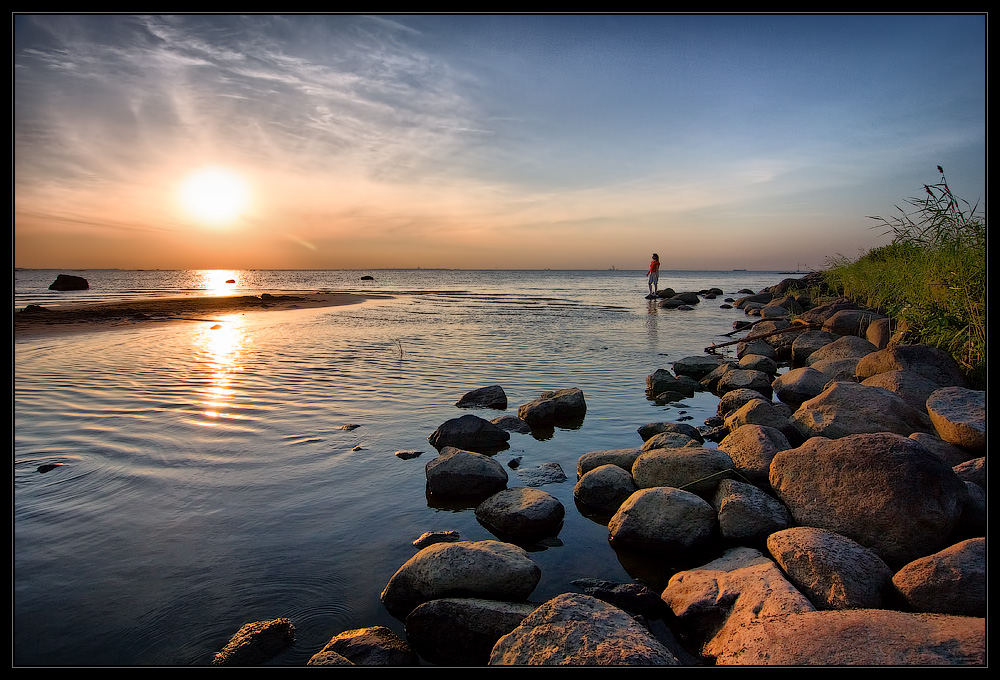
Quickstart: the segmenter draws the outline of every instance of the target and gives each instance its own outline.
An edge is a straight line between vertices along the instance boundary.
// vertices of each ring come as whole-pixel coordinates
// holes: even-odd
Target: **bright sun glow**
[[[239,174],[221,167],[207,167],[192,173],[182,182],[179,195],[181,203],[190,216],[204,224],[212,226],[222,226],[233,223],[249,207],[250,193],[249,185]]]

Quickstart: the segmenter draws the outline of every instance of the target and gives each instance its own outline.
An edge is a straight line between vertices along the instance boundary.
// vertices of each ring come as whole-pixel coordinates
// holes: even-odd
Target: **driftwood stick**
[[[741,339],[718,344],[713,343],[711,346],[704,349],[705,352],[715,354],[715,350],[719,348],[734,345],[739,343],[768,337],[787,332],[821,328],[823,324],[811,324],[793,323],[793,326],[756,335],[750,334]]]

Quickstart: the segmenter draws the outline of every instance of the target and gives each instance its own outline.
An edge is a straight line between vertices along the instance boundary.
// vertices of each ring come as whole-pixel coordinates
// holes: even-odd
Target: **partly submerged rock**
[[[507,408],[508,402],[507,396],[501,385],[493,385],[473,390],[465,394],[456,402],[456,406],[460,408],[486,408],[498,410],[503,410]]]
[[[584,418],[587,407],[583,392],[577,388],[570,388],[557,391],[543,392],[539,398],[520,406],[517,413],[518,417],[528,423],[532,428],[556,426],[577,426]]]
[[[381,600],[390,614],[402,621],[417,606],[431,600],[447,597],[475,597],[514,602],[526,600],[541,579],[541,571],[525,550],[515,545],[493,540],[471,542],[437,543],[426,547],[401,566],[390,579],[381,594]]]
[[[213,665],[240,666],[253,666],[262,664],[273,657],[294,641],[295,628],[287,618],[279,618],[271,620],[247,623],[233,636],[221,651],[216,654],[212,661]]]
[[[89,283],[85,278],[77,276],[64,274],[59,274],[54,282],[49,286],[49,290],[60,291],[64,291],[85,290],[89,289]]]
[[[428,438],[429,443],[440,451],[447,446],[484,453],[493,453],[507,447],[507,443],[510,438],[509,432],[486,420],[472,414],[468,414],[457,418],[451,419],[440,425]]]
[[[323,649],[308,660],[307,665],[344,665],[339,658],[347,659],[351,664],[358,666],[419,666],[419,659],[408,643],[400,638],[391,630],[383,626],[370,627],[345,631],[332,637]]]
[[[426,464],[425,469],[428,493],[444,496],[471,497],[490,495],[505,488],[508,480],[507,472],[500,463],[485,455],[452,447],[446,447],[441,450],[440,455]]]

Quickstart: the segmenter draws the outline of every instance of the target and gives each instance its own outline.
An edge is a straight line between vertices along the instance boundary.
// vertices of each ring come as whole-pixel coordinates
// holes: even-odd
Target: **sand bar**
[[[320,292],[287,293],[283,292],[264,293],[257,295],[164,297],[102,303],[86,303],[42,307],[30,306],[14,312],[14,329],[16,338],[22,338],[74,332],[84,332],[119,328],[152,322],[181,321],[210,321],[219,316],[237,313],[329,307],[358,304],[374,299],[389,299],[389,295]]]

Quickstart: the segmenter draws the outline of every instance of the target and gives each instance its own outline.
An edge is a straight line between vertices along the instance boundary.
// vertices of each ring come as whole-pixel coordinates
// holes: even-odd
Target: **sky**
[[[890,240],[869,216],[891,216],[944,174],[956,195],[986,206],[986,16],[972,15],[13,15],[13,128],[14,266],[32,268],[292,269],[443,268],[486,269],[645,269],[653,251],[669,269],[817,269],[835,257],[854,258]]]

